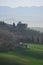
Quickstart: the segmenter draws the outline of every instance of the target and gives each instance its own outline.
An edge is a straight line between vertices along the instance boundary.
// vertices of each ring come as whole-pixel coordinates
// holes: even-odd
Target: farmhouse
[[[28,48],[29,48],[27,43],[24,43],[17,41],[15,43],[15,48],[23,48],[21,49],[25,48],[23,49]]]

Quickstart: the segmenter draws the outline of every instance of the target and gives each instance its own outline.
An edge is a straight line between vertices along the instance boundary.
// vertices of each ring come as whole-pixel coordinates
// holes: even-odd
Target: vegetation
[[[36,43],[43,44],[43,33],[38,32],[40,31],[31,30],[31,29],[27,27],[27,24],[24,24],[20,22],[19,22],[16,27],[15,23],[12,24],[14,25],[7,24],[3,22],[5,21],[1,22],[0,20],[0,39],[4,39],[6,41],[11,41],[11,39],[13,39],[12,42],[14,42],[15,38],[17,40],[18,39],[23,42],[29,43],[28,42]]]
[[[29,47],[31,48],[27,49],[15,49],[14,51],[6,52],[3,53],[2,51],[0,54],[0,64],[3,65],[3,64],[6,65],[6,64],[9,65],[13,65],[11,64],[16,65],[43,65],[43,45],[31,44],[29,44]],[[40,56],[39,57],[39,55],[40,55]]]

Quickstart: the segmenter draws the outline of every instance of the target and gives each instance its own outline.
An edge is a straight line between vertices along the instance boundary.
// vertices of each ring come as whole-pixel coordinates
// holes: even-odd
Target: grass
[[[37,51],[43,52],[43,45],[35,44],[29,44],[29,46],[32,50]]]
[[[29,44],[30,49],[16,49],[12,52],[5,53],[4,51],[4,53],[0,53],[0,65],[43,65],[43,45],[33,44]]]

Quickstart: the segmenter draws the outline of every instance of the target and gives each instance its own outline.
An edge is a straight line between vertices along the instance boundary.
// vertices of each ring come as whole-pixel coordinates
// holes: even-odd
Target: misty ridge
[[[0,6],[0,15],[9,15],[22,16],[34,16],[32,17],[37,16],[42,17],[43,15],[43,6],[37,7],[36,6],[30,7],[19,7],[13,8],[6,6]]]

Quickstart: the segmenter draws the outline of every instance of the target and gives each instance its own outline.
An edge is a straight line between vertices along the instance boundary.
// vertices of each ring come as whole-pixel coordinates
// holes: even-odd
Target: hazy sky
[[[0,0],[0,6],[8,6],[12,7],[25,6],[43,6],[43,0]]]

